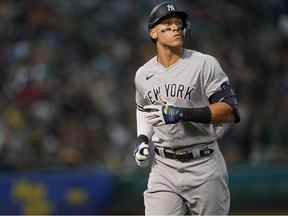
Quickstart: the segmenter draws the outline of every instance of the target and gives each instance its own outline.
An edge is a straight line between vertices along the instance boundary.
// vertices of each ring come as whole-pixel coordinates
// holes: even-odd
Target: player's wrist
[[[191,121],[199,123],[209,123],[211,122],[212,114],[210,109],[208,106],[199,108],[187,108],[177,107],[169,105],[164,105],[163,108],[163,113],[166,124],[172,124],[176,123],[180,121]]]
[[[212,114],[210,109],[207,105],[206,107],[194,108],[182,108],[182,121],[190,121],[200,123],[210,123],[212,119]]]
[[[142,143],[148,144],[149,143],[149,139],[146,135],[142,134],[138,136],[136,142],[136,147],[140,145]]]
[[[150,162],[149,161],[150,155],[149,150],[149,146],[148,144],[149,140],[147,136],[145,135],[139,135],[137,138],[136,147],[134,153],[135,160],[138,166],[142,167],[146,167],[148,166]]]
[[[149,140],[147,136],[142,134],[138,136],[136,142],[135,150],[134,151],[134,155],[143,148],[143,143],[145,146],[146,147],[147,147],[149,142]]]
[[[164,105],[162,108],[163,116],[166,124],[174,124],[178,122],[183,120],[183,110],[182,108],[169,105]]]

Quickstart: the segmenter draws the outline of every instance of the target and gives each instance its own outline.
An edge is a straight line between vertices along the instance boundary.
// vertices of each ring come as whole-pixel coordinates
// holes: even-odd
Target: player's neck
[[[181,58],[183,53],[183,49],[182,47],[172,48],[162,47],[158,47],[157,52],[157,61],[162,65],[167,68],[168,67],[174,64]]]

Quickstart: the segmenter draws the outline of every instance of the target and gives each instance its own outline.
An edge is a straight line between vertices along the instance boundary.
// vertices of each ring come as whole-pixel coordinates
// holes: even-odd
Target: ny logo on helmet
[[[175,9],[174,5],[172,5],[168,4],[167,6],[167,10],[170,11],[175,11]]]

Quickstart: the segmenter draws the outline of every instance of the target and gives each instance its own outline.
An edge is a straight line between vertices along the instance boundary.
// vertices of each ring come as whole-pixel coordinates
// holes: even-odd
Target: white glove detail
[[[150,159],[149,145],[143,142],[137,147],[135,154],[135,160],[138,166],[141,167],[147,167],[149,165],[150,161],[149,159]]]

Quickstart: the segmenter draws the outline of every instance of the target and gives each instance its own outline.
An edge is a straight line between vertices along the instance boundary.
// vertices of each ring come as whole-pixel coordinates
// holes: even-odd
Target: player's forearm
[[[235,117],[234,112],[232,107],[226,103],[222,102],[218,102],[218,103],[211,104],[209,107],[211,112],[211,123],[220,123],[233,122],[235,121]]]
[[[233,122],[233,121],[237,122],[235,117],[238,113],[236,106],[234,108],[225,102],[218,102],[208,106],[196,108],[189,108],[177,107],[169,105],[160,106],[158,105],[151,105],[145,108],[148,113],[151,112],[153,113],[149,114],[147,118],[151,125],[155,126],[163,123],[168,124],[174,124],[180,121],[188,121],[207,124],[212,123],[218,123]]]
[[[183,116],[181,120],[184,121],[190,121],[202,123],[220,123],[233,122],[235,121],[235,117],[233,108],[231,106],[224,102],[217,102],[206,107],[198,108],[184,108],[183,111]]]

